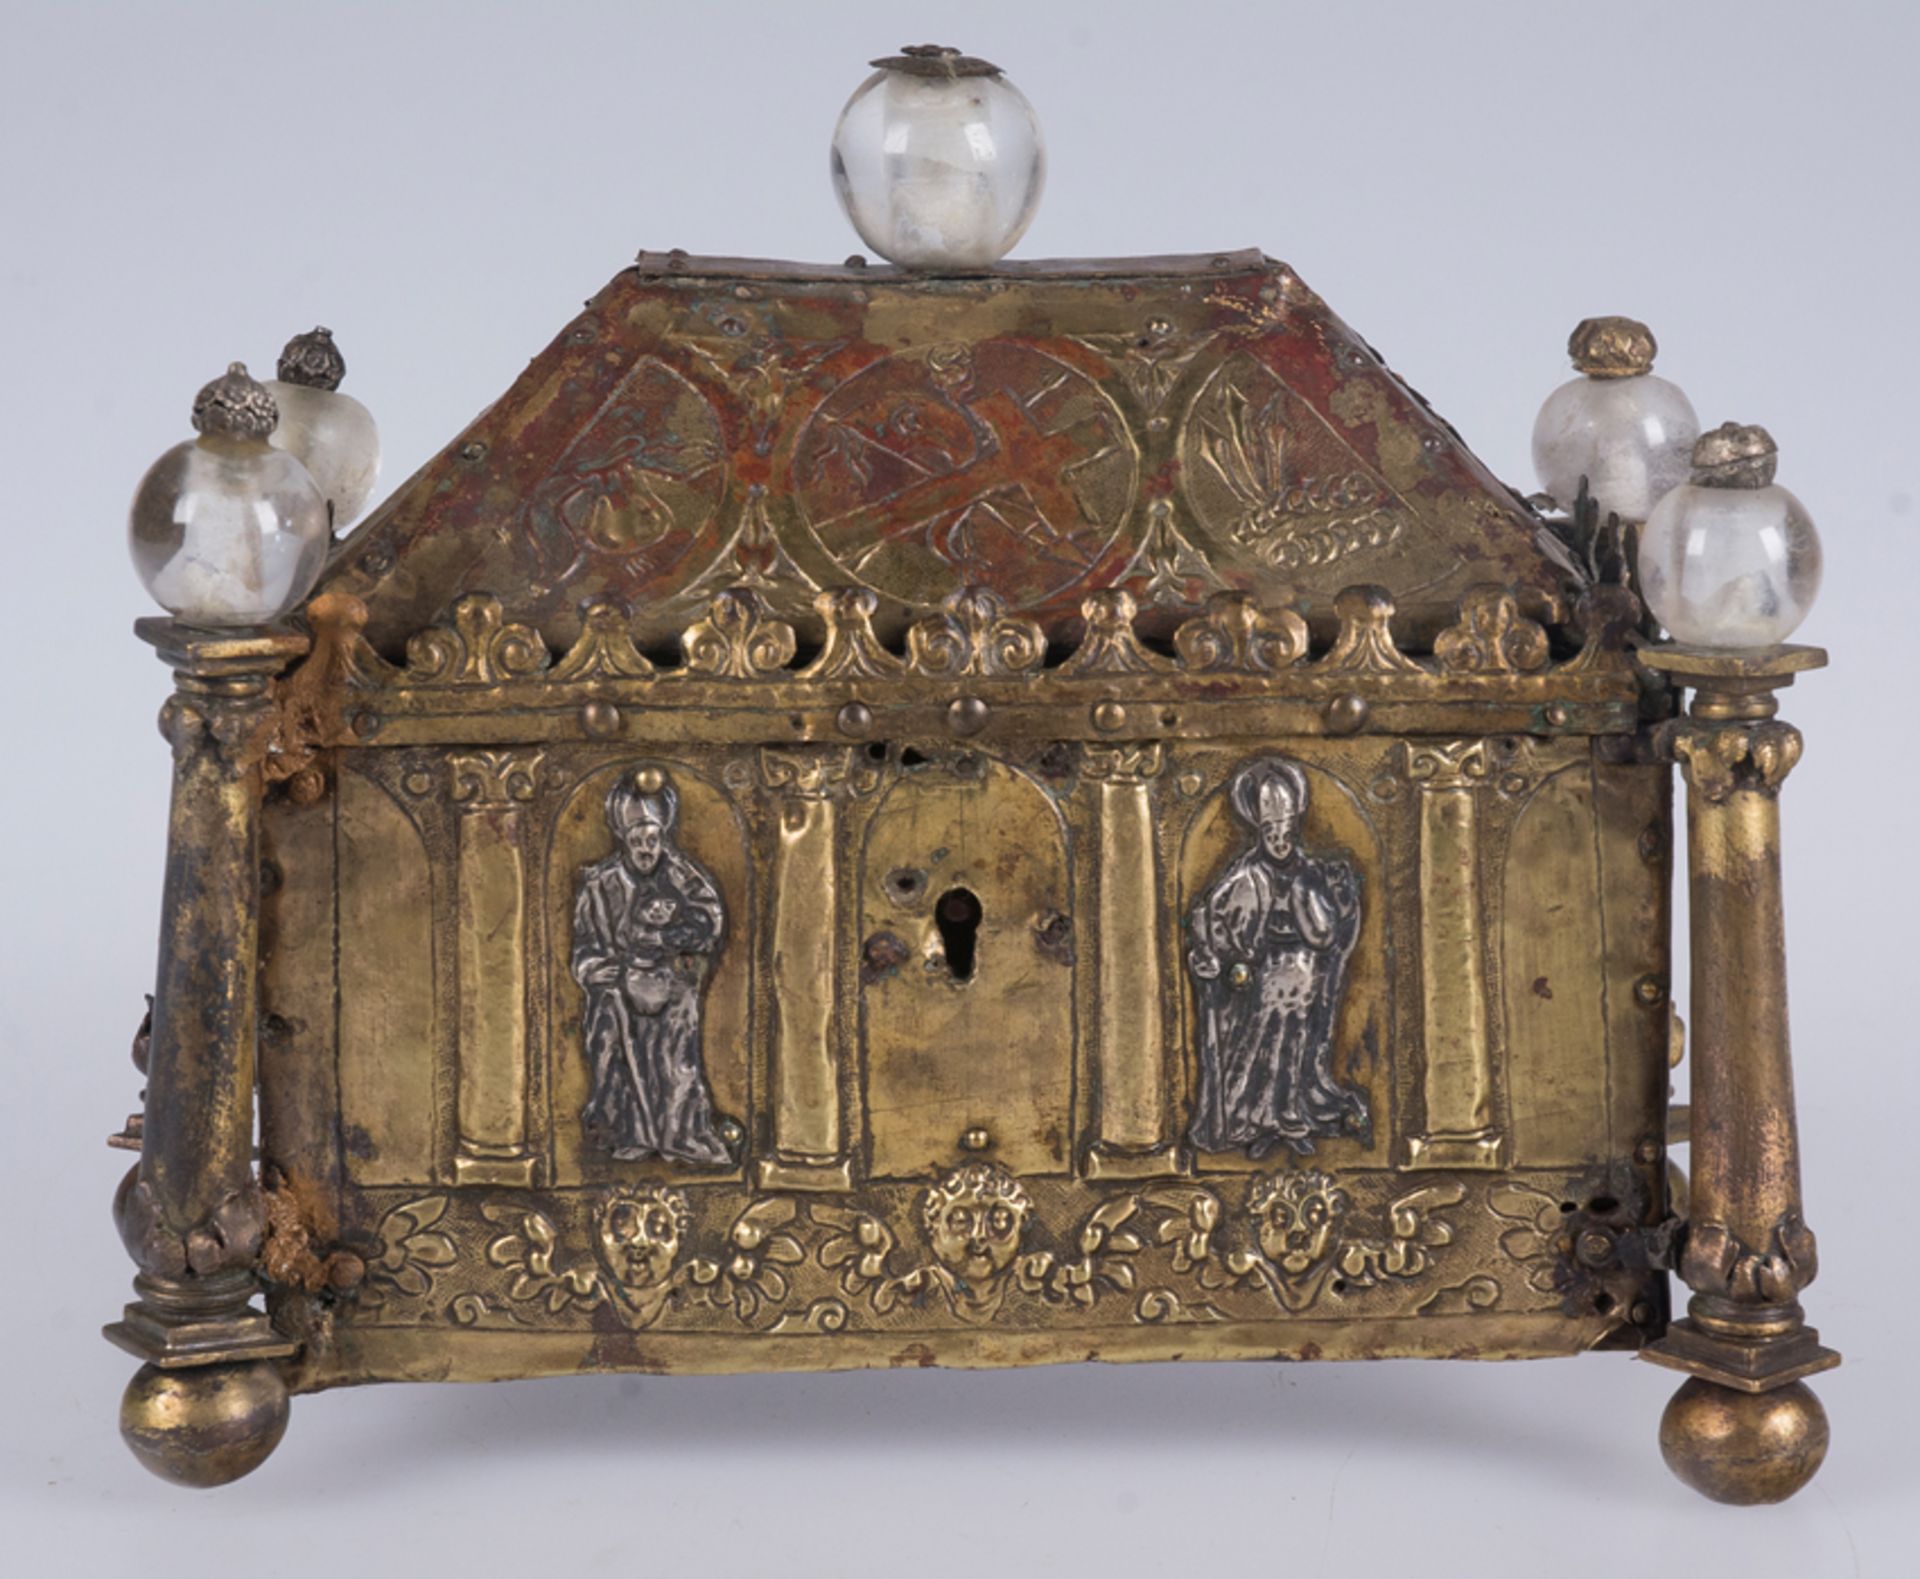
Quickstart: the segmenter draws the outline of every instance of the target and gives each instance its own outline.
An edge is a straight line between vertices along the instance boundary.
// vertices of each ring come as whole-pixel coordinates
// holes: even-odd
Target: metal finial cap
[[[308,333],[295,336],[284,347],[277,364],[277,377],[281,382],[331,391],[336,390],[344,378],[346,366],[328,328],[317,327]]]
[[[1692,480],[1695,485],[1732,488],[1761,488],[1773,483],[1777,465],[1777,446],[1765,427],[1728,422],[1699,436],[1692,451]]]
[[[277,406],[268,390],[250,376],[244,364],[235,361],[225,374],[204,386],[195,397],[192,414],[193,427],[201,434],[265,440],[276,428],[279,417]]]
[[[1001,68],[987,60],[966,55],[950,46],[923,44],[903,47],[899,55],[871,60],[869,64],[879,69],[938,79],[1002,75]]]
[[[1576,370],[1598,380],[1644,375],[1651,370],[1657,350],[1656,338],[1644,323],[1621,316],[1602,316],[1581,321],[1569,336],[1568,351]]]

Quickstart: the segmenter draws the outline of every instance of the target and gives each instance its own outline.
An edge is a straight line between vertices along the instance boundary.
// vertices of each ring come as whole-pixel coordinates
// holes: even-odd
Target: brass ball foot
[[[289,1392],[277,1368],[269,1362],[259,1361],[167,1370],[144,1365],[128,1385],[121,1405],[121,1434],[144,1467],[167,1480],[186,1486],[211,1487],[235,1481],[261,1465],[282,1439],[289,1417]]]
[[[1739,1505],[1777,1503],[1792,1496],[1810,1481],[1823,1462],[1829,1443],[1829,1424],[1823,1407],[1807,1385],[1797,1382],[1765,1393],[1749,1394],[1691,1377],[1679,1388],[1661,1418],[1660,1445],[1669,1468],[1686,1484],[1715,1501]]]

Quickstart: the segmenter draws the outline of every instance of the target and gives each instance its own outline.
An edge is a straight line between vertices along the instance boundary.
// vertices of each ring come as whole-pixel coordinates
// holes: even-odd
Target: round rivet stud
[[[327,788],[327,776],[319,767],[307,766],[290,776],[286,784],[286,792],[289,800],[298,805],[313,805],[325,796]]]
[[[377,712],[363,709],[355,713],[351,720],[352,731],[358,737],[363,739],[370,738],[378,732],[382,726],[383,721]]]
[[[1642,1140],[1636,1148],[1635,1157],[1640,1163],[1648,1165],[1658,1161],[1661,1154],[1661,1144],[1656,1140],[1649,1137]]]
[[[640,769],[635,776],[635,783],[643,794],[657,794],[665,784],[665,776],[662,770],[652,765]]]
[[[581,709],[581,725],[586,734],[595,738],[606,738],[615,734],[620,726],[620,714],[617,705],[607,701],[597,699],[586,702]]]
[[[964,1131],[959,1138],[959,1146],[964,1151],[976,1153],[988,1150],[992,1143],[991,1133],[985,1127],[975,1126]]]
[[[1587,1266],[1596,1268],[1604,1266],[1612,1260],[1614,1255],[1614,1242],[1611,1236],[1597,1228],[1582,1233],[1578,1238],[1575,1249],[1578,1259]]]
[[[1352,734],[1363,727],[1369,715],[1369,705],[1365,698],[1348,692],[1332,698],[1323,709],[1323,717],[1328,731],[1337,734]]]
[[[1564,703],[1554,702],[1547,706],[1544,714],[1546,722],[1553,727],[1564,727],[1570,722],[1571,716],[1570,710]]]
[[[1095,728],[1110,733],[1120,730],[1125,725],[1127,716],[1125,707],[1117,702],[1109,700],[1095,705],[1091,711],[1091,720]]]
[[[872,730],[874,720],[872,711],[867,705],[856,701],[847,703],[840,708],[836,716],[836,724],[841,733],[856,738],[864,737]]]
[[[979,733],[986,725],[989,715],[988,704],[979,697],[959,697],[949,704],[947,715],[949,729],[956,735],[969,736]]]
[[[1648,975],[1640,977],[1635,986],[1635,996],[1640,1003],[1650,1007],[1660,1004],[1666,996],[1664,984],[1656,977]]]

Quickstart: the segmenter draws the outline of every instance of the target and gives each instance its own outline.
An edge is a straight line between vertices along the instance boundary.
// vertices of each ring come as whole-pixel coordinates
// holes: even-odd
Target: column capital
[[[1690,717],[1663,725],[1656,739],[1662,754],[1680,765],[1690,789],[1715,805],[1723,802],[1737,790],[1775,795],[1803,753],[1803,738],[1795,726],[1779,721],[1721,721]]]
[[[1164,762],[1163,744],[1157,740],[1087,744],[1083,749],[1082,770],[1086,777],[1098,782],[1142,782],[1159,774]]]

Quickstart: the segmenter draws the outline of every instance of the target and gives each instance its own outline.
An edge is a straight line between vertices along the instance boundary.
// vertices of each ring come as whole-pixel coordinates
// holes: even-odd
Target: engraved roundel
[[[909,604],[929,606],[967,584],[992,587],[1017,607],[1040,604],[1064,592],[1092,571],[1126,526],[1137,482],[1137,451],[1120,409],[1091,379],[1073,367],[1020,342],[999,340],[895,354],[847,379],[810,415],[797,440],[793,463],[793,492],[818,545],[850,578]]]
[[[654,358],[642,358],[614,395],[579,433],[531,496],[529,525],[544,562],[551,566],[572,564],[581,553],[622,557],[643,577],[660,574],[683,555],[691,539],[712,519],[725,488],[727,471],[720,421],[710,402],[684,376]]]
[[[1214,565],[1290,573],[1306,579],[1312,571],[1393,546],[1405,529],[1408,515],[1398,498],[1305,401],[1295,396],[1269,368],[1242,352],[1222,362],[1195,397],[1179,435],[1182,485],[1205,552]]]

